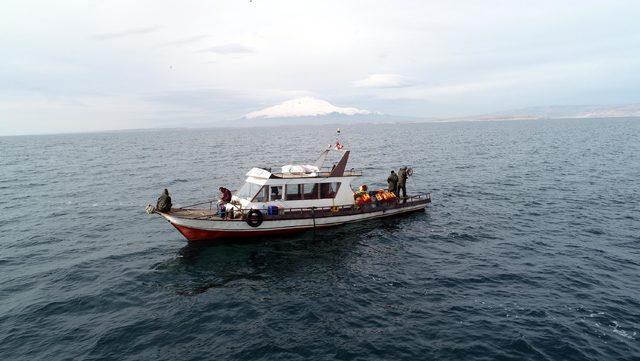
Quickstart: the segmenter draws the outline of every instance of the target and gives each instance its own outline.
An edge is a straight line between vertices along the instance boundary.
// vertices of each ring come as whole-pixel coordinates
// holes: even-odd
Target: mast
[[[344,154],[341,159],[335,167],[331,172],[329,176],[332,177],[339,177],[343,176],[348,160],[350,152],[350,151],[347,150]]]
[[[331,149],[327,149],[322,152],[317,160],[313,165],[319,169],[321,169],[323,165],[330,150]]]

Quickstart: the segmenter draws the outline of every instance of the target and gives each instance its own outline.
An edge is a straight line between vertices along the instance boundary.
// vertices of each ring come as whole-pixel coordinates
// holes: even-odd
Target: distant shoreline
[[[391,119],[387,120],[369,121],[363,120],[351,123],[347,120],[341,121],[328,121],[324,123],[298,124],[286,123],[239,125],[235,124],[231,125],[226,125],[221,122],[205,126],[162,127],[148,128],[116,129],[88,131],[45,133],[32,133],[8,135],[0,135],[1,138],[32,136],[46,136],[69,135],[122,133],[137,133],[175,130],[220,129],[270,128],[287,127],[311,127],[334,126],[365,125],[376,125],[395,124],[452,123],[464,122],[464,123],[524,121],[574,120],[578,121],[583,120],[601,120],[640,119],[640,116],[618,116],[596,117],[552,117],[530,116],[516,116],[512,117],[470,117],[433,119],[397,120]],[[292,117],[291,122],[296,121]]]

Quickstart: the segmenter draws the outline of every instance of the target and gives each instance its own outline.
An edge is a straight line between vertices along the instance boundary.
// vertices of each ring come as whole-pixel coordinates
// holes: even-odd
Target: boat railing
[[[196,208],[194,207],[199,207],[204,205],[208,205],[209,210],[213,210],[213,204],[218,202],[217,198],[212,200],[210,200],[197,203],[179,207],[179,209],[184,210],[202,210],[202,208]]]
[[[344,176],[362,176],[362,171],[359,169],[353,168],[349,168],[351,169],[345,169],[343,175]],[[325,177],[330,175],[333,169],[332,167],[326,166],[320,168],[320,172],[318,174],[319,176],[323,176]]]
[[[363,211],[372,207],[372,204],[358,205],[352,204],[344,205],[316,207],[300,207],[278,208],[278,215],[272,215],[264,214],[264,216],[276,218],[283,215],[289,216],[298,214],[301,215],[306,215],[310,217],[323,217],[340,213],[356,211]],[[431,202],[431,193],[422,193],[405,197],[401,197],[390,203],[382,203],[378,205],[373,204],[374,206],[379,207],[389,206],[398,207],[408,206],[416,202],[421,201]],[[215,199],[181,207],[178,210],[187,211],[202,211],[204,208],[194,208],[197,207],[208,206],[210,214],[205,214],[194,217],[196,219],[207,219],[218,216],[217,204],[218,200]],[[240,208],[233,211],[235,217],[231,218],[220,218],[229,220],[238,219],[245,219],[249,212],[256,208]]]

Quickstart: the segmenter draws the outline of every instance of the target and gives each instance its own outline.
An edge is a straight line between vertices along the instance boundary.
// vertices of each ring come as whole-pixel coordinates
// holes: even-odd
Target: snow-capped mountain
[[[244,118],[250,119],[259,118],[280,118],[303,117],[310,117],[332,115],[345,115],[349,116],[356,115],[368,115],[373,113],[369,111],[352,107],[339,107],[332,104],[327,101],[311,97],[303,97],[282,102],[282,103],[246,114]]]

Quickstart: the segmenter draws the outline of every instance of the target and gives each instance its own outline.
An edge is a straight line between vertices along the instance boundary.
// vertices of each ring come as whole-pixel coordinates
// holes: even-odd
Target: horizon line
[[[522,116],[518,117],[492,118],[487,118],[483,119],[478,116],[481,119],[473,119],[473,117],[441,118],[435,118],[429,119],[416,117],[415,120],[398,120],[362,122],[349,124],[348,122],[330,122],[319,124],[279,124],[231,125],[226,125],[222,123],[213,124],[205,126],[180,126],[160,127],[138,128],[128,128],[97,130],[55,132],[49,133],[36,133],[8,134],[4,135],[0,134],[0,138],[34,136],[80,135],[85,134],[117,133],[155,131],[178,130],[215,129],[217,128],[230,129],[263,128],[296,127],[304,126],[308,127],[358,125],[418,124],[449,123],[467,123],[490,122],[529,121],[561,120],[614,119],[640,119],[640,116],[616,116],[582,117],[578,116],[556,117]],[[285,118],[268,118],[271,119],[287,119]],[[292,119],[301,117],[291,117]]]

